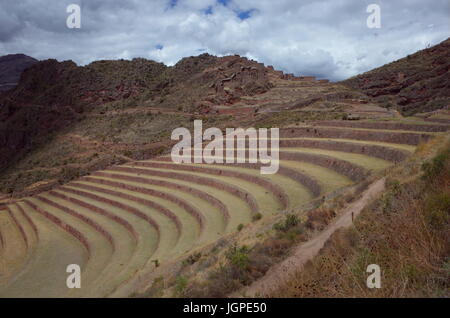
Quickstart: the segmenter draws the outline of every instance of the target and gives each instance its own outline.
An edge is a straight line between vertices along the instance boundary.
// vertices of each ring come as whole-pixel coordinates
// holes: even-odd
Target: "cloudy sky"
[[[24,53],[39,59],[55,58],[59,60],[72,60],[81,65],[100,59],[114,59],[140,57],[152,59],[171,65],[183,57],[208,53],[218,55],[239,54],[299,75],[312,75],[333,80],[341,80],[405,56],[416,51],[441,42],[450,36],[450,1],[444,0],[220,0],[0,0],[0,55],[15,53]],[[66,11],[69,4],[79,4],[81,8],[81,29],[69,29],[65,23],[69,15]],[[381,10],[381,28],[367,28],[367,19],[371,13],[366,12],[368,6],[373,3],[378,4]]]

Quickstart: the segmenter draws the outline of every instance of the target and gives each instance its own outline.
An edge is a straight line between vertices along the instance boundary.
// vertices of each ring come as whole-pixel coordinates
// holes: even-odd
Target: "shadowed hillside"
[[[37,60],[31,57],[21,54],[11,54],[4,56],[0,57],[0,92],[8,90],[14,87],[18,84],[21,75],[24,70],[29,67],[38,62]]]
[[[39,62],[25,71],[18,86],[14,89],[7,92],[0,98],[0,121],[2,122],[0,130],[0,146],[2,154],[0,162],[0,168],[8,165],[13,157],[17,159],[25,152],[33,147],[46,141],[52,133],[82,118],[82,113],[91,109],[103,103],[127,98],[141,93],[144,87],[153,88],[152,81],[166,67],[157,63],[138,59],[133,61],[95,62],[85,67],[78,67],[72,61],[60,62],[50,60]]]

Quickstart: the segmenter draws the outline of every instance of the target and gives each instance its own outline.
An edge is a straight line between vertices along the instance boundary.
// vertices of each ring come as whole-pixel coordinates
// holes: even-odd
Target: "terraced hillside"
[[[301,126],[280,128],[280,152],[278,173],[270,175],[260,174],[260,164],[175,164],[167,154],[150,160],[134,161],[121,165],[112,166],[53,189],[21,200],[6,206],[0,213],[0,297],[59,297],[126,296],[149,285],[145,278],[157,268],[179,259],[237,230],[240,224],[245,224],[295,208],[316,198],[322,198],[339,189],[363,181],[369,174],[380,171],[407,158],[421,143],[447,131],[449,125],[416,120],[412,121],[319,121]],[[82,269],[82,289],[68,289],[66,267],[70,264],[79,264]]]

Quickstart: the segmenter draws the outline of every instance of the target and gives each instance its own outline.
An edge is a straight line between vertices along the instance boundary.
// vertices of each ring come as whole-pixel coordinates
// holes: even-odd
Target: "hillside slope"
[[[301,270],[294,272],[289,281],[281,282],[269,295],[273,297],[429,297],[448,298],[450,294],[450,261],[449,257],[450,253],[450,143],[448,139],[422,145],[411,160],[387,172],[387,188],[382,197],[365,208],[352,227],[335,233],[318,255]],[[381,288],[370,289],[366,287],[367,274],[366,269],[369,264],[378,264],[381,269]]]
[[[20,83],[12,90],[5,92],[0,99],[0,147],[1,151],[0,166],[3,168],[11,162],[12,158],[19,158],[36,144],[42,143],[55,131],[70,124],[79,119],[84,111],[97,105],[110,101],[123,99],[136,94],[144,87],[151,87],[151,80],[164,66],[155,62],[139,60],[107,62],[96,62],[84,67],[78,67],[72,61],[60,62],[53,60],[38,62],[23,73]]]
[[[319,118],[337,119],[354,113],[360,116],[390,115],[386,111],[366,101],[366,96],[342,85],[284,74],[260,63],[238,56],[217,57],[205,54],[198,56],[185,58],[172,67],[144,59],[134,59],[130,61],[97,61],[81,68],[71,61],[60,62],[53,60],[42,61],[25,71],[19,85],[0,97],[0,168],[2,172],[0,180],[0,192],[18,195],[28,187],[37,190],[35,186],[43,187],[47,184],[64,183],[75,177],[110,165],[132,160],[146,159],[166,149],[171,143],[169,136],[173,129],[181,126],[191,127],[194,119],[203,119],[205,126],[225,127],[246,126],[267,126],[279,122],[283,124]]]
[[[372,97],[384,107],[394,107],[401,111],[404,115],[411,115],[420,112],[426,112],[436,110],[444,107],[450,105],[450,38],[437,45],[420,51],[406,57],[370,71],[356,76],[342,82],[344,84],[355,89],[359,90]]]
[[[80,68],[72,62],[42,61],[25,71],[18,86],[2,95],[0,102],[2,171],[0,205],[0,297],[116,297],[139,296],[224,297],[249,286],[290,255],[297,245],[314,239],[342,215],[349,221],[345,207],[362,204],[358,199],[369,184],[395,169],[401,169],[408,178],[419,172],[420,164],[409,166],[410,159],[415,163],[417,153],[440,145],[449,133],[450,125],[413,118],[402,118],[398,113],[379,106],[364,93],[337,83],[286,74],[239,56],[216,57],[204,54],[184,59],[172,67],[143,59],[128,61],[99,61]],[[222,131],[228,127],[280,128],[279,157],[271,162],[279,165],[278,173],[269,175],[261,174],[262,162],[254,164],[248,159],[234,163],[195,163],[175,164],[169,154],[172,130],[179,127],[193,129],[194,120],[201,120],[204,128],[217,127]],[[79,264],[83,269],[83,289],[67,290],[64,273],[67,264]],[[227,144],[224,150],[235,155],[241,153]],[[248,154],[254,147],[248,142],[242,146]],[[262,129],[254,138],[267,141]]]

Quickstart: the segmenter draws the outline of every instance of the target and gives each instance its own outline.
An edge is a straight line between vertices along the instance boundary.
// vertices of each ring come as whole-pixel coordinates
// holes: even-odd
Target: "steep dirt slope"
[[[362,197],[344,209],[340,217],[338,218],[328,227],[317,236],[306,243],[296,247],[291,256],[275,266],[271,270],[267,272],[265,276],[248,287],[244,290],[239,292],[248,297],[255,297],[256,295],[267,296],[281,285],[289,281],[295,273],[305,265],[309,261],[316,257],[327,241],[337,230],[350,227],[353,223],[354,218],[358,216],[359,214],[368,203],[383,192],[385,188],[385,179],[383,178],[373,183],[364,193]],[[238,294],[233,296],[240,296]]]
[[[380,199],[366,206],[350,228],[333,234],[317,257],[290,276],[290,280],[273,287],[269,297],[384,297],[392,298],[405,297],[425,297],[448,298],[450,278],[449,267],[450,243],[449,229],[450,193],[450,146],[448,138],[436,139],[419,147],[411,159],[387,172],[386,189]],[[378,264],[381,268],[381,288],[368,289],[366,284],[368,275],[366,271],[368,264]]]

